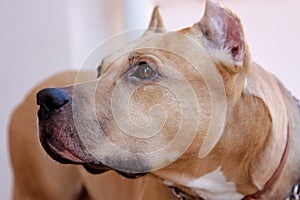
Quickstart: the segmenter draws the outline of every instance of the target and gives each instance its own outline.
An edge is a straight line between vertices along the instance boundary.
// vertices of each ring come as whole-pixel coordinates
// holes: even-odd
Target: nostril
[[[51,88],[45,88],[47,89],[40,90],[37,94],[36,96],[38,105],[44,106],[50,110],[53,110],[58,109],[65,105],[65,104],[69,102],[69,99],[66,93],[63,89]]]

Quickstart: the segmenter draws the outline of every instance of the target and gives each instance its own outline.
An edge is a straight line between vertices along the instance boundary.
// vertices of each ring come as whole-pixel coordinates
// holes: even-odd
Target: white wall
[[[0,67],[1,71],[0,76],[0,89],[1,93],[0,102],[0,168],[0,199],[9,199],[11,188],[11,174],[8,157],[7,126],[9,116],[13,109],[22,99],[25,94],[39,81],[40,81],[50,74],[56,71],[67,68],[70,64],[70,57],[68,35],[65,6],[60,0],[45,1],[33,0],[22,1],[10,0],[0,0],[0,52],[1,62]]]
[[[84,60],[88,55],[88,53],[96,47],[96,45],[100,44],[117,34],[130,30],[138,28],[145,28],[145,24],[147,26],[151,13],[153,7],[149,1],[145,0],[142,1],[138,0],[112,0],[108,1],[104,0],[91,0],[87,1],[77,0],[66,0],[67,2],[66,10],[68,22],[69,32],[70,32],[69,36],[72,67],[79,68]]]
[[[110,1],[100,0],[55,0],[49,1],[29,0],[25,1],[17,0],[0,0],[0,56],[1,60],[0,87],[1,95],[0,100],[0,199],[9,199],[11,187],[11,174],[8,157],[7,126],[9,115],[22,98],[35,84],[54,72],[73,67],[79,67],[82,61],[95,46],[110,36],[129,29],[145,27],[149,22],[152,4],[160,4],[165,21],[170,29],[191,25],[202,16],[203,1],[197,0],[160,0],[156,1],[124,0],[114,0]],[[300,0],[245,0],[241,1],[233,0],[222,0],[223,4],[231,8],[242,18],[254,59],[264,67],[277,75],[296,96],[300,97],[299,74],[300,61],[299,56],[300,36]]]

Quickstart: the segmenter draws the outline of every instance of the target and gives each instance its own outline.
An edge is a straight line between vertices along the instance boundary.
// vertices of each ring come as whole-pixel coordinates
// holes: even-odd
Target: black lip
[[[109,170],[110,170],[112,169],[104,165],[100,164],[97,165],[89,163],[84,163],[86,164],[82,164],[83,166],[89,173],[94,174],[100,174],[105,172]]]
[[[146,175],[148,173],[130,173],[116,170],[119,174],[127,178],[132,179],[138,178]]]
[[[90,164],[83,164],[84,168],[90,173],[95,174],[100,174],[113,169],[102,164],[97,164],[97,165],[88,163]],[[147,174],[148,173],[130,173],[117,170],[115,170],[117,173],[126,178],[133,179],[141,177]]]

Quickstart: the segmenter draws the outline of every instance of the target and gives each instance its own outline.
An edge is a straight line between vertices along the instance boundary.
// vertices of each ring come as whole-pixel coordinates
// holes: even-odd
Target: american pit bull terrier
[[[47,88],[37,92],[39,138],[44,149],[53,159],[61,163],[83,165],[86,170],[94,174],[110,171],[101,175],[91,175],[74,166],[62,167],[43,157],[41,152],[35,151],[36,143],[32,137],[26,145],[34,145],[25,148],[23,143],[28,136],[21,140],[15,135],[11,135],[12,158],[15,174],[15,198],[23,198],[27,193],[37,198],[62,199],[88,198],[95,199],[206,199],[216,200],[263,199],[279,199],[292,198],[291,189],[297,190],[297,184],[300,174],[300,147],[297,143],[300,138],[300,119],[298,102],[273,75],[265,71],[252,61],[241,23],[238,17],[212,0],[207,0],[204,17],[192,26],[175,32],[167,32],[157,7],[155,7],[148,30],[138,39],[103,59],[98,69],[98,79],[61,88]],[[19,153],[33,150],[32,157],[19,162],[22,158]],[[15,114],[11,128],[12,134],[18,129]],[[25,164],[33,167],[31,171],[22,170]],[[62,74],[57,80],[65,79]],[[20,146],[16,147],[17,140]]]

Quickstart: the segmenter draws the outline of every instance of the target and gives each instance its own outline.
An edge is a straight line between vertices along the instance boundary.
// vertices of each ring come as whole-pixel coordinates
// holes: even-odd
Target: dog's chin
[[[110,168],[106,166],[101,164],[96,164],[98,165],[87,163],[83,163],[85,164],[82,164],[86,171],[87,170],[89,173],[94,174],[101,174],[109,170],[110,170]]]
[[[84,168],[90,173],[95,174],[100,174],[110,170],[114,170],[114,169],[111,168],[101,164],[94,165],[96,164],[92,164],[88,163],[90,164],[83,164]],[[133,179],[138,178],[147,174],[148,173],[133,173],[125,172],[117,170],[115,170],[118,174],[127,178]]]
[[[123,176],[127,178],[132,179],[138,178],[146,175],[148,173],[130,173],[116,170],[118,174],[119,173],[122,177]]]

